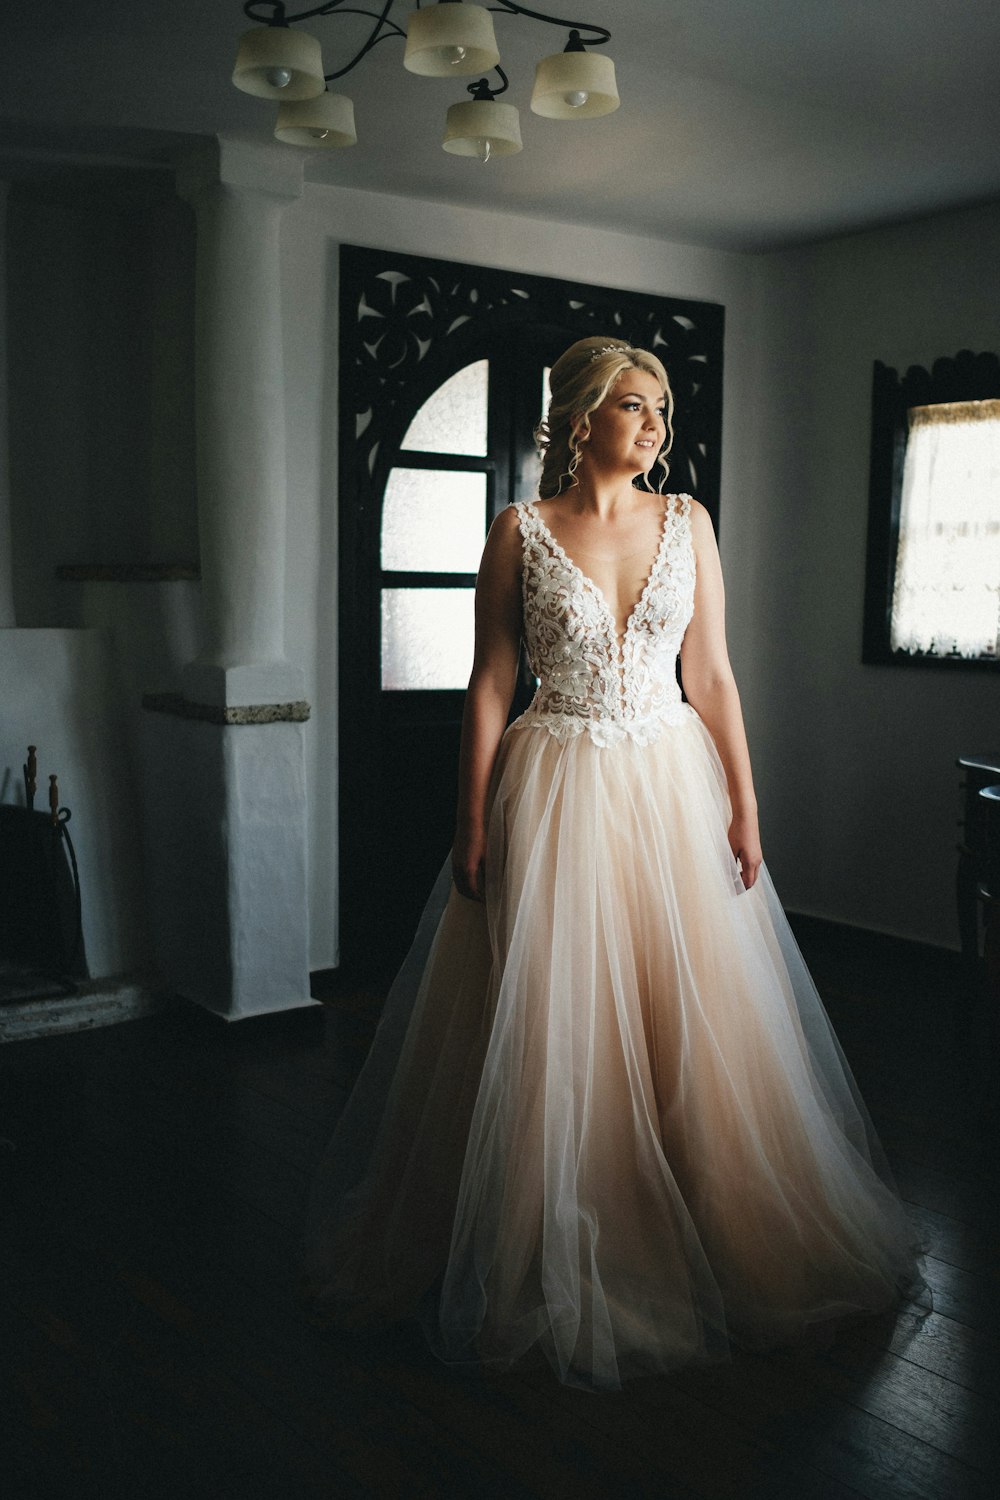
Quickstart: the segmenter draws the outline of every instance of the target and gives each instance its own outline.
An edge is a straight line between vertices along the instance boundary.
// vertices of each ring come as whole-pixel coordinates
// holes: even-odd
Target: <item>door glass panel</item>
[[[386,588],[381,591],[381,686],[388,691],[443,689],[465,689],[472,667],[474,639],[474,588]]]
[[[438,387],[419,409],[403,438],[402,447],[411,450],[473,456],[487,456],[488,360],[482,360],[463,368]]]
[[[534,446],[529,447],[525,443],[520,449],[515,486],[515,498],[521,500],[529,500],[537,497],[542,468],[541,460]],[[541,407],[534,419],[534,426],[546,416],[550,397],[550,367],[546,366],[543,370],[540,386]]]
[[[394,468],[390,473],[383,504],[381,544],[381,567],[390,571],[475,573],[478,568],[485,538],[486,475],[481,473],[424,469]]]

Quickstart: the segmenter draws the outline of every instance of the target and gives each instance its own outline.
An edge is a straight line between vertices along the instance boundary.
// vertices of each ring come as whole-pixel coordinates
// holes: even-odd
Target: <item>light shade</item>
[[[560,119],[595,117],[613,112],[620,106],[613,61],[606,56],[581,50],[570,50],[545,57],[538,63],[530,107],[537,115]]]
[[[462,76],[486,72],[498,65],[499,57],[491,15],[483,6],[446,1],[412,12],[408,19],[404,65],[409,71],[424,76]]]
[[[464,156],[476,156],[485,161],[494,156],[503,156],[519,152],[522,148],[518,111],[514,106],[490,100],[473,100],[452,105],[447,112],[446,127],[442,144],[445,151]]]
[[[246,93],[263,98],[285,100],[302,100],[320,95],[325,89],[320,43],[316,38],[302,31],[283,27],[264,26],[250,29],[241,36],[232,78],[234,85]]]
[[[286,143],[310,148],[331,149],[355,145],[357,141],[352,100],[346,96],[325,92],[315,98],[285,103],[280,106],[274,135],[277,139]]]

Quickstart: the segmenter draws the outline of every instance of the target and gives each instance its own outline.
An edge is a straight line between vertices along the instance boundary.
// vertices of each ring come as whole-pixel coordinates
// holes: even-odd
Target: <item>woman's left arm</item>
[[[747,890],[755,884],[762,860],[755,793],[738,691],[729,661],[725,633],[725,600],[721,567],[712,522],[704,507],[693,501],[691,520],[697,571],[694,613],[681,647],[681,670],[685,695],[712,735],[726,776],[733,814],[728,834],[730,845],[740,864],[742,881]]]

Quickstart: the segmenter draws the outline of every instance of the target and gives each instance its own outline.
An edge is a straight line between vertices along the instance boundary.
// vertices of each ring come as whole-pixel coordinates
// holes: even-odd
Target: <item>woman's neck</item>
[[[578,471],[576,477],[579,483],[564,491],[564,498],[578,511],[595,515],[604,520],[610,519],[617,514],[633,510],[640,498],[632,483],[632,476],[606,472],[596,473]]]

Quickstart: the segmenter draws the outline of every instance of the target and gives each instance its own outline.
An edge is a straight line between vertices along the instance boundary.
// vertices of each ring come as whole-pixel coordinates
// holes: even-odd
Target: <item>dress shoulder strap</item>
[[[540,544],[539,518],[531,502],[521,501],[514,503],[513,507],[517,515],[522,545],[522,555],[521,578],[523,608],[527,613],[531,592],[532,564],[541,561],[540,555],[543,551]]]
[[[538,518],[533,506],[529,501],[520,501],[514,503],[513,507],[518,517],[519,529],[523,538],[527,538],[531,533],[537,529]]]
[[[546,545],[547,533],[543,522],[533,503],[528,501],[515,502],[514,508],[517,514],[520,534],[522,539],[522,550],[525,569],[533,556],[540,560],[548,550]]]
[[[662,566],[671,570],[685,569],[694,558],[693,531],[691,520],[692,497],[686,493],[669,493],[666,497],[661,546],[658,561]]]
[[[692,497],[687,493],[670,493],[665,497],[666,505],[664,517],[664,541],[667,548],[689,539],[691,535],[691,511]]]

